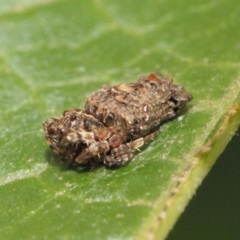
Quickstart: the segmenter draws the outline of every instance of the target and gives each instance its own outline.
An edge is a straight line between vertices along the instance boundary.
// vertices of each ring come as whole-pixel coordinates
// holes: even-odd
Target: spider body
[[[132,159],[134,150],[138,149],[158,134],[157,129],[161,123],[177,115],[186,105],[192,99],[192,95],[185,90],[181,85],[174,84],[172,79],[164,78],[157,74],[151,74],[147,77],[141,77],[136,83],[128,84],[122,84],[115,86],[104,86],[100,89],[92,94],[87,98],[84,111],[78,108],[66,111],[59,117],[50,119],[43,123],[43,128],[48,145],[53,149],[53,151],[61,156],[65,162],[75,165],[88,163],[95,165],[101,162],[108,166],[120,166],[125,164]]]

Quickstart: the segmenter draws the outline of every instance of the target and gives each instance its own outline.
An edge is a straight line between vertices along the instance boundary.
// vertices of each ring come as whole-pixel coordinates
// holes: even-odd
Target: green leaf
[[[240,6],[238,1],[186,1],[123,1],[98,0],[88,1],[51,1],[29,0],[13,1],[0,0],[0,123],[0,207],[0,235],[4,239],[162,239],[166,236],[201,182],[238,127],[240,120],[240,78],[239,74],[240,60],[239,54],[240,48],[239,14]],[[160,72],[167,76],[171,76],[193,94],[194,99],[180,117],[163,125],[157,138],[139,153],[129,165],[118,169],[98,168],[93,171],[67,169],[48,148],[41,129],[42,122],[48,118],[60,115],[64,110],[76,107],[83,107],[86,96],[105,84],[117,84],[123,82],[135,82],[138,77],[146,75],[152,72]]]

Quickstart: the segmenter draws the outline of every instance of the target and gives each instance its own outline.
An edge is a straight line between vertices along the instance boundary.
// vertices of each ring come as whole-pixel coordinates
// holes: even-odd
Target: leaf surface
[[[192,4],[185,0],[180,2],[172,1],[116,1],[104,0],[82,1],[73,0],[67,1],[48,0],[14,1],[0,0],[0,123],[0,226],[0,233],[3,239],[113,239],[161,239],[165,237],[200,183],[239,125],[240,115],[240,99],[239,16],[240,5],[238,1],[196,1]],[[48,148],[45,142],[41,128],[41,123],[48,118],[60,115],[66,109],[84,106],[85,97],[105,84],[114,84],[135,82],[138,77],[147,75],[152,72],[160,72],[166,76],[172,76],[175,82],[183,85],[195,97],[186,110],[177,118],[161,126],[159,136],[138,154],[130,164],[118,169],[98,168],[93,171],[87,172],[80,169],[67,169]]]

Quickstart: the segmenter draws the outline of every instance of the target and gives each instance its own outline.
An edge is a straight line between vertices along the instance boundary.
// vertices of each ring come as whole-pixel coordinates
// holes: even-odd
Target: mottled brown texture
[[[109,166],[120,166],[125,164],[130,161],[133,156],[132,152],[140,147],[154,137],[157,133],[157,129],[161,123],[175,116],[192,99],[192,95],[184,90],[182,86],[173,83],[172,79],[164,78],[157,74],[150,74],[149,76],[140,78],[137,83],[127,84],[122,84],[112,87],[108,86],[104,86],[100,89],[88,97],[85,106],[85,111],[78,108],[66,111],[59,117],[50,119],[43,123],[43,127],[46,139],[49,145],[54,151],[62,157],[65,162],[75,165],[89,163],[96,166],[100,161]]]

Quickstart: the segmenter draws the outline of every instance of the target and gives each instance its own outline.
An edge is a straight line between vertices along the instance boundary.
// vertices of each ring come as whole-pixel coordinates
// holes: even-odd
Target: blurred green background
[[[192,239],[197,240],[235,240],[240,239],[240,173],[240,128],[234,136],[229,144],[217,161],[206,178],[204,179],[203,183],[199,188],[175,226],[168,236],[167,240],[177,240],[181,239],[188,240]]]

